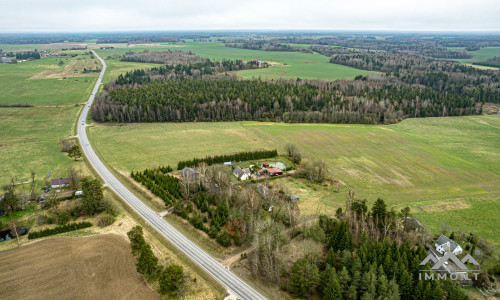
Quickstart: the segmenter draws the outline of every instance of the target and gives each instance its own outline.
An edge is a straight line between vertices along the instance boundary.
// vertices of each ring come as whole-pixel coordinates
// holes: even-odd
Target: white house
[[[443,235],[441,235],[437,240],[435,244],[436,249],[439,253],[444,254],[448,252],[452,252],[456,255],[461,254],[463,250],[461,246],[452,240],[447,237]]]
[[[233,174],[241,180],[246,180],[250,178],[251,176],[251,172],[249,168],[247,168],[243,169],[238,166],[233,170]]]

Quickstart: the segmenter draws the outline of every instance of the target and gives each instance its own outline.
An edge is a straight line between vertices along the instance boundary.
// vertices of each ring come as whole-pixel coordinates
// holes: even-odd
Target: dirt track
[[[145,284],[141,275],[136,272],[135,265],[135,258],[131,255],[129,243],[122,237],[114,234],[107,234],[88,237],[75,238],[65,237],[52,238],[29,244],[20,248],[7,251],[0,253],[0,299],[161,299],[158,295]]]

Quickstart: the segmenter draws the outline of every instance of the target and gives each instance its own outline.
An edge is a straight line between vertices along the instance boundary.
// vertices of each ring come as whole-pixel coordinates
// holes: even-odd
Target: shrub
[[[63,211],[61,212],[60,212],[57,218],[57,222],[60,226],[61,225],[68,223],[70,219],[70,216],[68,212],[64,211]]]
[[[231,244],[231,236],[224,230],[222,230],[217,236],[217,242],[223,246],[225,247],[229,247]]]
[[[42,225],[46,223],[47,221],[47,216],[43,214],[39,215],[37,217],[37,223],[38,225]]]
[[[105,227],[110,225],[114,223],[115,220],[114,217],[108,214],[103,214],[97,218],[97,226],[101,227]]]
[[[76,223],[71,223],[63,225],[58,226],[54,228],[48,229],[43,230],[35,232],[30,232],[28,236],[28,239],[34,239],[42,237],[49,236],[62,233],[90,227],[92,226],[92,223],[88,222],[82,222],[78,223],[74,222]]]

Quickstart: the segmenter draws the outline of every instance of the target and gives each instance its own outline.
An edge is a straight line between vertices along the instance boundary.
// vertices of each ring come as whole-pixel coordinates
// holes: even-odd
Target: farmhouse
[[[251,172],[249,168],[247,168],[243,169],[238,166],[233,170],[233,174],[238,178],[241,180],[246,180],[250,178],[251,176]]]
[[[0,63],[11,63],[11,60],[9,58],[5,57],[1,57],[0,59]]]
[[[267,170],[266,168],[266,173],[270,174],[268,175],[271,176],[279,176],[283,174],[282,170],[281,170],[277,168],[268,168]]]
[[[199,179],[201,174],[201,173],[191,168],[187,167],[186,167],[182,169],[181,172],[183,176],[183,177],[193,179]]]
[[[406,217],[400,222],[402,223],[401,227],[406,230],[409,231],[423,232],[424,230],[424,229],[420,222],[416,219],[408,217]]]
[[[439,253],[444,254],[448,252],[451,252],[456,255],[460,254],[463,250],[460,245],[455,242],[447,237],[443,235],[441,235],[437,240],[435,244],[436,249]]]
[[[57,178],[51,179],[51,188],[60,188],[69,187],[70,182],[70,178],[66,177],[64,178]]]

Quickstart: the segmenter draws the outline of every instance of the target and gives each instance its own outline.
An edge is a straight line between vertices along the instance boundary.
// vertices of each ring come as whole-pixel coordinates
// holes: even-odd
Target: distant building
[[[283,171],[277,168],[269,168],[267,170],[266,168],[266,172],[270,175],[268,176],[278,176],[283,175]]]
[[[0,63],[11,63],[11,59],[10,59],[6,57],[1,57],[0,59]]]
[[[70,182],[70,178],[66,177],[67,178],[59,178],[51,179],[51,188],[60,188],[69,187]]]
[[[437,240],[435,244],[436,249],[439,253],[444,254],[448,252],[452,252],[456,255],[461,254],[463,250],[460,245],[455,242],[444,235],[441,235]]]
[[[188,167],[186,167],[182,169],[181,172],[183,176],[183,177],[191,179],[199,179],[201,174],[201,173],[197,171],[192,168]]]
[[[232,166],[232,162],[230,161],[228,162],[227,162],[222,163],[226,166]]]
[[[247,168],[243,169],[238,166],[233,170],[233,174],[238,178],[241,180],[246,180],[250,178],[251,176],[251,172],[249,168]]]
[[[263,163],[263,165],[262,165],[264,168],[269,167],[269,163]]]
[[[402,228],[408,231],[410,231],[423,232],[424,230],[423,226],[421,224],[418,220],[414,218],[407,217],[402,219]]]

